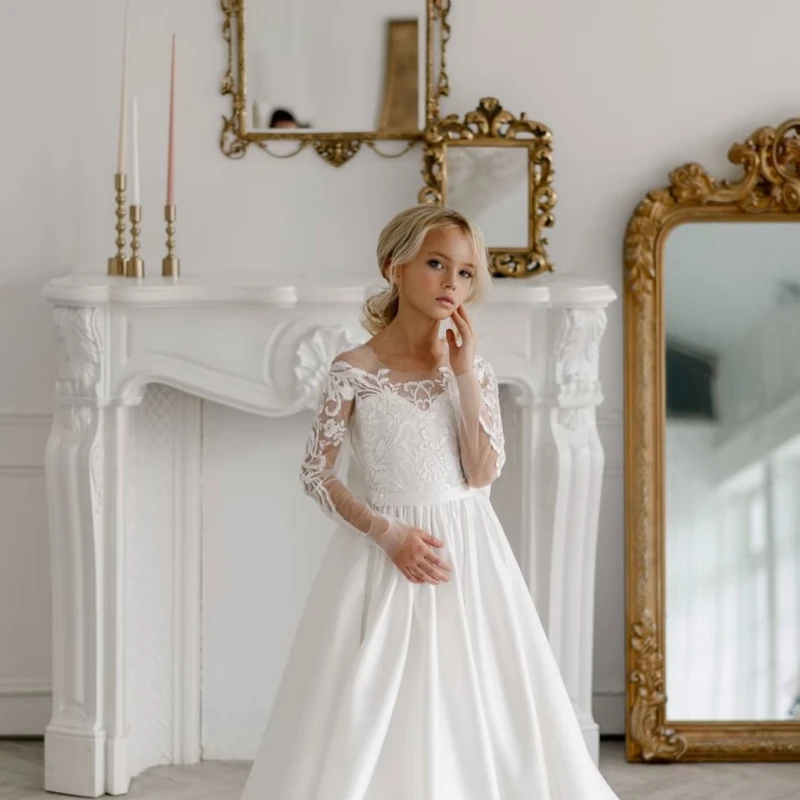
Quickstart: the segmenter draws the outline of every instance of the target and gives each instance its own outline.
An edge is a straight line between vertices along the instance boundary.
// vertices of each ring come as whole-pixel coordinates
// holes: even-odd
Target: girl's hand
[[[449,348],[450,365],[456,375],[461,375],[473,369],[476,349],[476,336],[465,307],[462,303],[451,315],[451,319],[458,330],[462,345],[457,345],[455,333],[452,329],[448,328],[446,332],[446,337]]]
[[[451,567],[433,551],[432,547],[442,547],[444,543],[422,529],[410,528],[402,544],[392,557],[392,561],[409,580],[414,583],[423,583],[427,582],[437,584],[441,581],[449,581]]]

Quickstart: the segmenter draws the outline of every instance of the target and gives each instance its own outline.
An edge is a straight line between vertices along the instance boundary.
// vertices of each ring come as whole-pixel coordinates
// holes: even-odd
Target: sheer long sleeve
[[[409,531],[407,526],[382,516],[352,494],[338,477],[337,464],[355,403],[355,390],[352,374],[352,365],[338,356],[332,364],[325,378],[318,406],[307,441],[306,450],[300,469],[300,479],[306,494],[314,499],[326,515],[338,523],[370,537],[391,557],[399,548]]]
[[[505,461],[505,447],[496,377],[492,366],[481,357],[476,357],[473,370],[455,377],[457,389],[458,433],[462,467],[469,486],[484,487],[493,482],[500,474]]]

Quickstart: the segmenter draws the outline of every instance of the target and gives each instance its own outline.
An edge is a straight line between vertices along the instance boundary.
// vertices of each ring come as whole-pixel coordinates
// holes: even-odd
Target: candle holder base
[[[162,262],[162,276],[178,279],[180,272],[180,260],[175,254],[175,226],[177,214],[176,206],[173,204],[167,204],[164,209],[164,217],[167,224],[166,228],[167,234],[167,253]]]
[[[117,248],[116,255],[108,259],[108,276],[125,276],[126,259],[124,252],[126,243],[125,200],[125,192],[127,184],[127,178],[126,173],[115,173],[115,191],[117,223],[115,227],[117,234],[116,242]]]
[[[144,277],[144,270],[145,266],[144,261],[140,256],[133,256],[127,259],[125,269],[125,276],[129,278],[140,278]]]
[[[139,256],[140,246],[140,236],[141,230],[142,210],[140,205],[136,204],[130,206],[129,212],[131,224],[131,255],[126,261],[125,276],[131,278],[142,278],[144,275],[144,260]]]
[[[180,275],[180,259],[174,256],[167,256],[162,261],[162,276],[165,277],[178,278]]]
[[[108,259],[108,263],[107,274],[110,276],[124,276],[126,269],[126,260],[117,256]]]

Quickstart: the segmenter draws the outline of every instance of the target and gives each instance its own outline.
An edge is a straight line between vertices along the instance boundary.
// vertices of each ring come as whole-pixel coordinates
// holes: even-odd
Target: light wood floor
[[[623,744],[615,740],[601,743],[601,770],[622,800],[767,800],[798,800],[800,796],[800,763],[784,764],[719,764],[642,765],[625,763]],[[238,800],[250,766],[244,762],[205,762],[193,767],[163,767],[152,769],[135,779],[128,797],[132,800]],[[53,800],[59,796],[43,792],[43,746],[41,742],[0,741],[0,800]]]

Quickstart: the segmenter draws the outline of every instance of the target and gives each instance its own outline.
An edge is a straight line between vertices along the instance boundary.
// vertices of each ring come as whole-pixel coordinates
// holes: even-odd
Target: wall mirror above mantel
[[[490,269],[496,277],[525,277],[553,270],[547,252],[547,230],[553,225],[556,196],[553,186],[552,134],[546,126],[530,119],[523,113],[518,117],[503,108],[496,98],[483,98],[476,109],[461,117],[454,114],[437,121],[428,129],[423,154],[423,177],[425,185],[419,194],[419,202],[447,205],[473,218],[483,230],[490,256]]]
[[[386,157],[396,157],[420,142],[427,124],[438,117],[440,98],[448,93],[445,50],[450,33],[448,18],[450,0],[393,0],[390,4],[356,0],[221,0],[224,38],[227,45],[227,62],[221,92],[232,99],[230,114],[224,117],[220,143],[223,153],[232,158],[241,158],[252,148],[286,159],[310,147],[333,166],[342,166],[365,146]]]
[[[717,181],[698,164],[687,164],[670,173],[670,186],[649,193],[633,215],[627,230],[625,276],[627,611],[627,752],[630,760],[800,760],[800,321],[800,120],[791,120],[777,128],[764,127],[730,149],[729,159],[745,171],[741,181]]]

